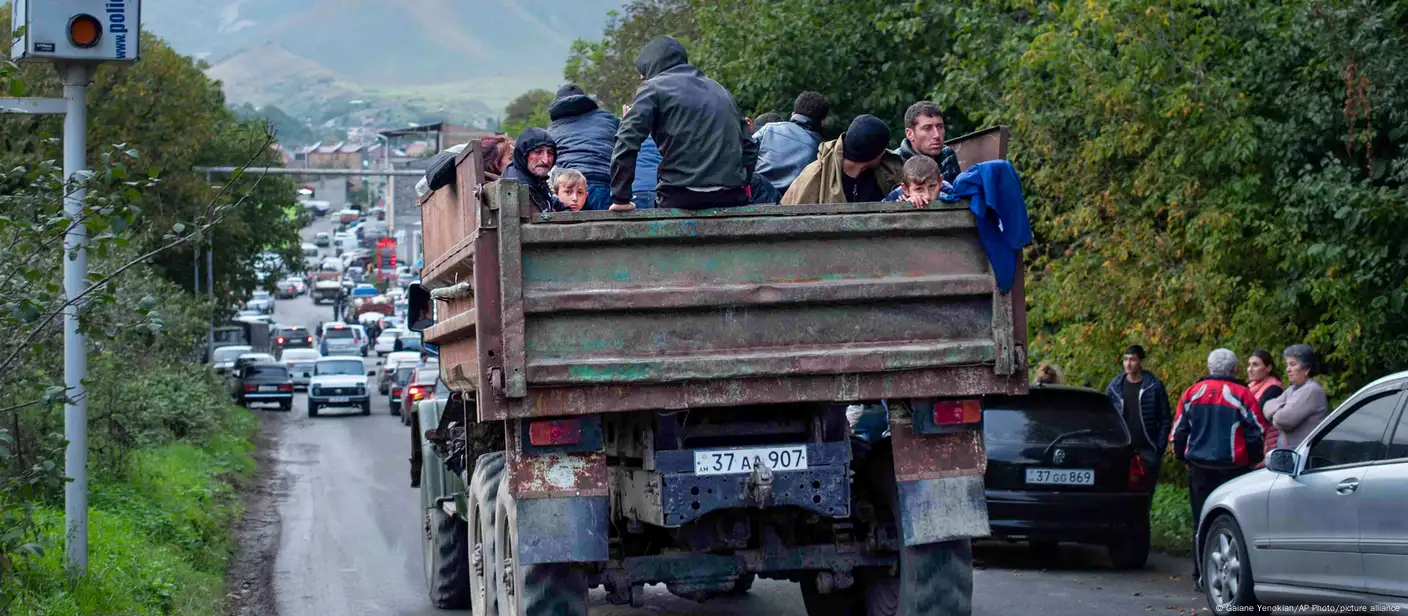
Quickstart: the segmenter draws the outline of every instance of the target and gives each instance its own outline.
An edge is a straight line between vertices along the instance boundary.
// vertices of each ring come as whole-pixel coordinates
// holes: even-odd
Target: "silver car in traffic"
[[[1201,513],[1196,542],[1209,608],[1219,615],[1255,610],[1260,605],[1341,605],[1408,606],[1408,414],[1404,408],[1408,371],[1380,379],[1361,389],[1329,415],[1297,449],[1276,449],[1267,456],[1266,469],[1254,471],[1220,486],[1209,497]]]

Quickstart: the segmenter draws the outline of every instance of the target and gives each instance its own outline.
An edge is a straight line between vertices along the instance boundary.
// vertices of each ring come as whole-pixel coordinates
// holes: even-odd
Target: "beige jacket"
[[[822,143],[819,148],[818,159],[805,167],[780,201],[782,205],[834,203],[847,203],[842,183],[842,171],[844,162],[843,135],[835,140]],[[903,182],[903,160],[897,155],[887,151],[873,171],[882,194],[888,193]]]

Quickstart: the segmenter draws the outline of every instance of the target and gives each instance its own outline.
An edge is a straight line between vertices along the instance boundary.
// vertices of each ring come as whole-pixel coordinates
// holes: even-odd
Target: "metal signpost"
[[[63,168],[67,184],[64,213],[72,221],[65,237],[64,286],[67,304],[64,314],[64,377],[66,392],[64,433],[66,441],[65,471],[71,480],[65,487],[66,553],[70,572],[79,575],[86,573],[88,560],[87,531],[87,401],[84,383],[87,369],[86,338],[79,329],[79,298],[87,289],[86,249],[88,238],[82,220],[85,196],[84,183],[87,121],[86,90],[99,64],[137,61],[140,49],[140,0],[14,0],[12,22],[19,39],[9,56],[21,63],[52,63],[63,79],[63,99],[0,99],[0,112],[63,115]]]

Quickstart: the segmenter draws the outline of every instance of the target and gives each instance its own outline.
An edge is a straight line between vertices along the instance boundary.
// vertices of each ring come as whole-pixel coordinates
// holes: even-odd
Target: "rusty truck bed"
[[[758,206],[701,212],[654,210],[539,214],[530,204],[526,188],[511,182],[480,185],[478,153],[470,147],[458,162],[459,181],[422,199],[425,268],[421,282],[429,289],[461,287],[453,298],[436,302],[437,324],[425,332],[426,341],[440,344],[440,366],[447,383],[459,390],[476,390],[480,420],[624,411],[793,402],[1016,393],[1026,391],[1025,308],[1020,274],[1011,293],[999,293],[967,204],[918,208],[906,203]],[[1005,155],[1006,129],[993,129],[954,141],[963,166]]]

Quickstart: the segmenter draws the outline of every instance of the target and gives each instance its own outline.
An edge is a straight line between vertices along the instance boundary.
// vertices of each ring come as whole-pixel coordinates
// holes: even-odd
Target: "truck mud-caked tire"
[[[504,452],[494,452],[480,456],[474,468],[469,489],[469,509],[466,518],[470,534],[469,540],[470,584],[472,616],[497,616],[497,595],[502,568],[496,547],[496,520],[498,495],[504,472]]]
[[[496,532],[500,580],[498,591],[498,616],[588,616],[588,588],[586,573],[576,566],[562,563],[527,565],[518,564],[519,542],[516,526],[517,517],[516,504],[507,481],[501,481],[497,505]]]
[[[426,476],[431,470],[435,461],[431,460],[423,465],[421,482],[423,517],[422,533],[425,576],[429,598],[434,606],[441,609],[462,609],[470,606],[470,570],[468,556],[468,528],[465,522],[444,512],[442,508],[433,503],[439,495],[425,493],[432,484]]]

